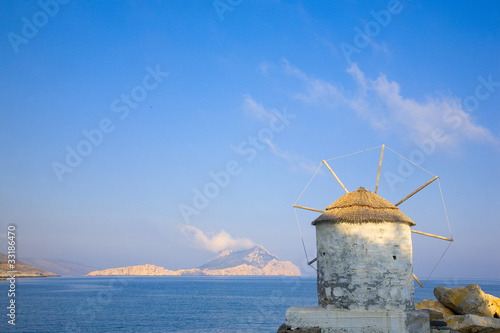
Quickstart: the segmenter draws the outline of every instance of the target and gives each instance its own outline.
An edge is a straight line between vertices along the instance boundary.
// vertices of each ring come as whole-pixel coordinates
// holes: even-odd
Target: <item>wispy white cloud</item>
[[[249,116],[261,120],[269,120],[274,118],[275,116],[272,110],[266,110],[262,104],[256,101],[249,95],[243,95],[243,103],[242,108],[244,113]]]
[[[262,143],[267,145],[274,155],[287,161],[293,169],[300,168],[308,172],[313,172],[317,169],[315,165],[304,157],[287,151],[283,151],[278,148],[275,142],[268,139],[264,138]],[[271,109],[266,109],[262,104],[257,102],[249,95],[243,95],[244,98],[242,108],[245,114],[263,121],[268,122],[276,118],[277,110]]]
[[[390,80],[382,74],[375,79],[368,79],[355,63],[347,70],[356,84],[356,91],[346,91],[341,85],[310,77],[284,60],[283,65],[284,71],[288,74],[296,77],[305,83],[305,91],[294,94],[296,98],[306,103],[334,109],[340,107],[350,109],[363,119],[369,122],[374,129],[382,133],[397,133],[412,140],[423,140],[432,136],[435,131],[440,131],[446,140],[442,143],[443,147],[457,145],[461,142],[468,140],[483,142],[496,142],[497,140],[486,127],[479,125],[473,117],[465,111],[459,98],[454,96],[428,96],[423,102],[402,96],[400,85],[396,82]]]
[[[265,75],[269,74],[269,71],[274,68],[274,65],[268,62],[264,62],[266,61],[262,62],[261,62],[258,67],[260,72]]]
[[[223,230],[216,233],[208,234],[208,235],[196,227],[189,225],[179,225],[178,228],[180,232],[188,238],[191,243],[195,246],[211,252],[218,253],[226,249],[235,250],[241,250],[248,249],[256,245],[254,242],[246,238],[233,238],[230,234]]]
[[[318,166],[313,164],[313,163],[302,156],[286,151],[282,151],[273,143],[268,140],[265,141],[275,156],[279,157],[283,159],[288,162],[292,169],[294,169],[298,167],[310,173],[314,173]]]

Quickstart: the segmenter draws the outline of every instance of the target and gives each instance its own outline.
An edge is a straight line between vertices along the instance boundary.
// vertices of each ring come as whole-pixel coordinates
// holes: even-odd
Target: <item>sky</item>
[[[102,268],[149,264],[175,269],[198,267],[224,249],[245,249],[259,243],[283,260],[291,260],[306,274],[315,274],[305,263],[315,257],[315,229],[310,223],[319,213],[293,209],[292,204],[323,209],[345,193],[321,161],[326,160],[350,192],[361,186],[374,191],[382,144],[386,145],[377,194],[394,203],[437,175],[439,179],[398,207],[416,223],[415,229],[455,239],[453,243],[413,234],[414,270],[419,277],[496,278],[500,275],[500,257],[496,254],[500,232],[497,209],[500,204],[498,168],[500,160],[500,27],[498,2],[415,1],[281,1],[277,0],[155,1],[0,1],[0,252],[7,252],[7,227],[16,226],[16,255],[21,258],[60,259]]]

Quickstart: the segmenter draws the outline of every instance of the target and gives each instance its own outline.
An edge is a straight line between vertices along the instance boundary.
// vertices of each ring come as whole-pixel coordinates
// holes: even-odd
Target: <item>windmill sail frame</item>
[[[327,162],[326,160],[323,160],[313,176],[299,197],[293,205],[294,209],[298,208],[325,214],[326,210],[319,209],[298,205],[296,205],[322,166],[324,164],[342,188],[348,194],[348,190]],[[440,184],[439,187],[447,221],[450,232],[450,237],[446,237],[416,230],[411,229],[411,232],[417,234],[450,242],[450,243],[454,241],[451,233],[451,229],[442,193]],[[345,155],[340,157],[345,157],[381,147],[381,151],[377,174],[375,189],[374,193],[377,194],[385,148],[387,148],[384,144],[380,146],[368,149],[351,154]],[[399,201],[395,205],[396,207],[403,203],[435,181],[438,180],[439,185],[439,176],[433,175],[434,177]],[[295,213],[300,233],[308,265],[314,268],[312,265],[318,258],[309,261],[297,214],[295,211]],[[415,163],[407,159],[393,150],[387,147],[390,150],[425,171],[431,173]],[[431,275],[434,271],[449,247],[449,245],[431,272]],[[422,287],[424,286],[414,273],[413,277],[418,284]],[[431,277],[429,276],[426,281]]]

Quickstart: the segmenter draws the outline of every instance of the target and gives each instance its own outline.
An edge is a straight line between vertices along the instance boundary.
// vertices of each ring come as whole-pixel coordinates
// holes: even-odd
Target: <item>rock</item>
[[[430,332],[430,323],[429,316],[426,312],[422,311],[406,311],[405,313],[406,317],[405,324],[406,327],[402,327],[404,330],[404,332]],[[391,330],[386,331],[393,331],[393,329],[389,329]],[[387,316],[388,319],[391,316]]]
[[[429,309],[421,309],[417,311],[422,311],[428,313],[430,321],[431,320],[444,320],[444,314],[441,312]]]
[[[285,324],[282,324],[279,328],[277,332],[278,333],[286,333],[290,332],[297,333],[321,333],[321,329],[318,327],[298,328],[294,330],[293,330]]]
[[[448,333],[449,333],[449,329],[445,320],[445,315],[441,312],[425,308],[423,308],[423,309],[416,310],[419,311],[427,313],[429,317],[429,322],[431,330],[431,332],[434,332],[433,330],[437,330],[436,332],[440,332],[442,330],[448,330]]]
[[[430,320],[430,326],[434,328],[448,327],[446,326],[448,326],[445,320],[443,319],[439,320]]]
[[[282,324],[278,329],[277,333],[284,333],[288,331],[288,326],[287,328],[286,324]]]
[[[274,276],[278,275],[293,276],[300,276],[300,272],[299,268],[289,261],[282,261],[273,259],[262,269],[264,275]]]
[[[445,319],[456,314],[453,311],[449,309],[439,302],[435,300],[426,299],[419,303],[415,303],[415,308],[416,310],[427,309],[439,312],[443,314]]]
[[[492,295],[486,294],[489,296],[490,302],[494,303],[497,309],[496,314],[496,315],[492,316],[495,318],[499,318],[499,314],[498,309],[500,309],[500,298],[496,297]]]
[[[453,316],[448,319],[448,324],[451,329],[463,333],[500,333],[500,319],[492,318],[468,314],[470,315],[457,315]]]
[[[478,285],[471,284],[465,287],[458,287],[451,289],[444,287],[436,287],[434,290],[434,294],[440,303],[452,310],[459,315],[468,315],[466,314],[480,315],[492,318],[500,318],[500,300],[492,295],[485,294]]]
[[[438,300],[443,297],[443,295],[450,291],[452,289],[447,287],[441,286],[437,286],[436,288],[435,286],[433,293],[437,300]]]

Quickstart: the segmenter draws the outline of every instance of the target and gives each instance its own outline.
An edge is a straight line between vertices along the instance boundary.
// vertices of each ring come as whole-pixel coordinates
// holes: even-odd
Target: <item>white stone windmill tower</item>
[[[421,284],[413,273],[411,232],[413,232],[450,241],[453,239],[412,230],[415,223],[399,210],[397,206],[436,180],[437,176],[426,183],[397,203],[393,204],[379,196],[377,192],[383,155],[385,146],[382,146],[375,192],[371,192],[362,187],[353,192],[348,191],[326,161],[322,161],[347,193],[324,210],[320,210],[296,205],[294,207],[316,211],[322,214],[312,222],[316,229],[316,240],[317,258],[308,263],[317,262],[318,307],[292,307],[287,310],[286,324],[292,328],[319,327],[322,333],[345,332],[430,332],[428,314],[415,311],[413,277]]]

